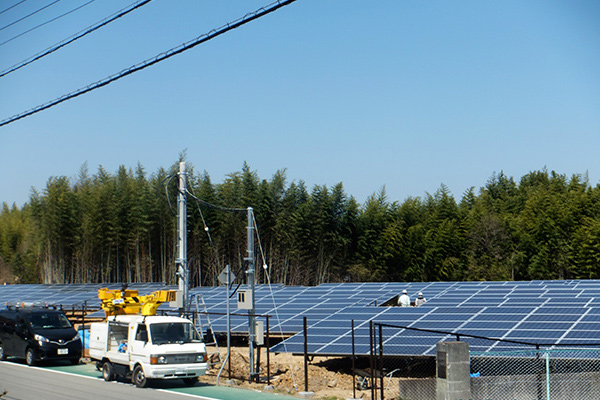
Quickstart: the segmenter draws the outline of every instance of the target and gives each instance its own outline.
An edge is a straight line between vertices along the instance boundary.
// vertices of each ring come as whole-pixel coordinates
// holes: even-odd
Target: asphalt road
[[[81,376],[45,368],[29,367],[22,364],[10,362],[0,362],[0,393],[7,392],[4,396],[0,396],[1,400],[53,400],[76,399],[96,400],[117,399],[134,399],[141,398],[151,400],[180,400],[190,398],[190,394],[181,394],[159,389],[139,389],[130,384],[113,382],[106,382],[97,378]],[[212,399],[208,397],[192,396],[198,399]]]
[[[187,387],[179,380],[155,381],[150,388],[140,389],[128,382],[106,382],[101,377],[101,372],[97,371],[93,364],[82,364],[75,366],[68,364],[47,365],[42,367],[30,367],[18,360],[0,362],[0,394],[6,391],[5,395],[0,395],[0,400],[52,400],[77,399],[94,400],[123,399],[166,400],[183,400],[187,399],[210,400],[284,400],[288,399],[293,400],[298,398],[279,394],[262,392],[225,386],[218,386],[199,383],[192,387]]]

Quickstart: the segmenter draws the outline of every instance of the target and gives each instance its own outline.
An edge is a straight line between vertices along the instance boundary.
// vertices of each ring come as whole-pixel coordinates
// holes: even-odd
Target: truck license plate
[[[68,348],[63,348],[65,349],[58,349],[57,352],[58,355],[64,355],[68,354]]]

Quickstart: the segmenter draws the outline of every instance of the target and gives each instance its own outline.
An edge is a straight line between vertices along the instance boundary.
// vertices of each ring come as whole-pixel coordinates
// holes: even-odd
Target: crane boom
[[[98,296],[101,301],[101,306],[104,311],[106,316],[123,315],[140,315],[148,316],[156,314],[156,310],[160,304],[167,302],[175,301],[177,292],[172,290],[160,290],[144,296],[138,295],[138,290],[123,289],[123,290],[103,288],[98,290]]]

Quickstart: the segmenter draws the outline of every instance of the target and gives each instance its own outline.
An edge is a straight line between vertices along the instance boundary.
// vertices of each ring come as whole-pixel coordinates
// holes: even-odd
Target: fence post
[[[382,326],[380,323],[378,331],[379,335],[379,354],[380,358],[379,367],[380,383],[381,389],[380,387],[381,393],[381,400],[384,400],[384,382],[383,361],[383,341],[382,330]]]
[[[542,377],[543,373],[541,370],[541,366],[538,365],[537,361],[540,361],[540,345],[536,343],[536,376],[537,380],[536,385],[536,391],[539,399],[543,398],[543,392]]]
[[[304,358],[305,380],[305,391],[300,393],[299,392],[300,397],[313,397],[314,393],[308,391],[308,346],[307,323],[307,317],[305,316],[303,317],[304,331]]]
[[[256,348],[257,352],[256,356],[256,360],[255,365],[256,363],[255,372],[256,370],[255,381],[256,383],[260,383],[260,359],[261,349],[261,345],[257,345]]]
[[[269,321],[270,315],[266,315],[266,352],[267,374],[267,385],[269,386],[271,385],[270,380],[270,357],[269,353],[270,345],[270,332],[269,334],[270,328]]]
[[[355,368],[355,338],[354,323],[354,319],[352,319],[351,322],[352,345],[352,376],[353,394],[353,398],[356,399],[356,382],[355,375],[356,377]]]
[[[377,398],[376,391],[374,387],[374,383],[375,381],[373,377],[375,369],[375,364],[374,359],[375,355],[374,344],[374,337],[373,322],[371,319],[369,322],[370,351],[370,365],[371,375],[369,378],[371,389],[371,399],[376,400]]]
[[[303,317],[304,337],[304,361],[305,383],[305,392],[308,392],[308,366],[307,345],[307,317],[305,316]]]
[[[550,374],[549,359],[550,353],[547,349],[546,351],[546,391],[547,397],[546,395],[546,400],[550,400]]]

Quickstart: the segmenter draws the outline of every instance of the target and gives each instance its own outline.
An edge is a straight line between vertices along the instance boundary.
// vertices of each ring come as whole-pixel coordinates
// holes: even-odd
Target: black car
[[[25,358],[27,365],[34,365],[41,360],[68,360],[74,364],[78,364],[82,354],[82,343],[80,337],[64,314],[58,310],[46,309],[25,309],[21,308],[0,310],[0,360],[4,360],[8,357]]]

